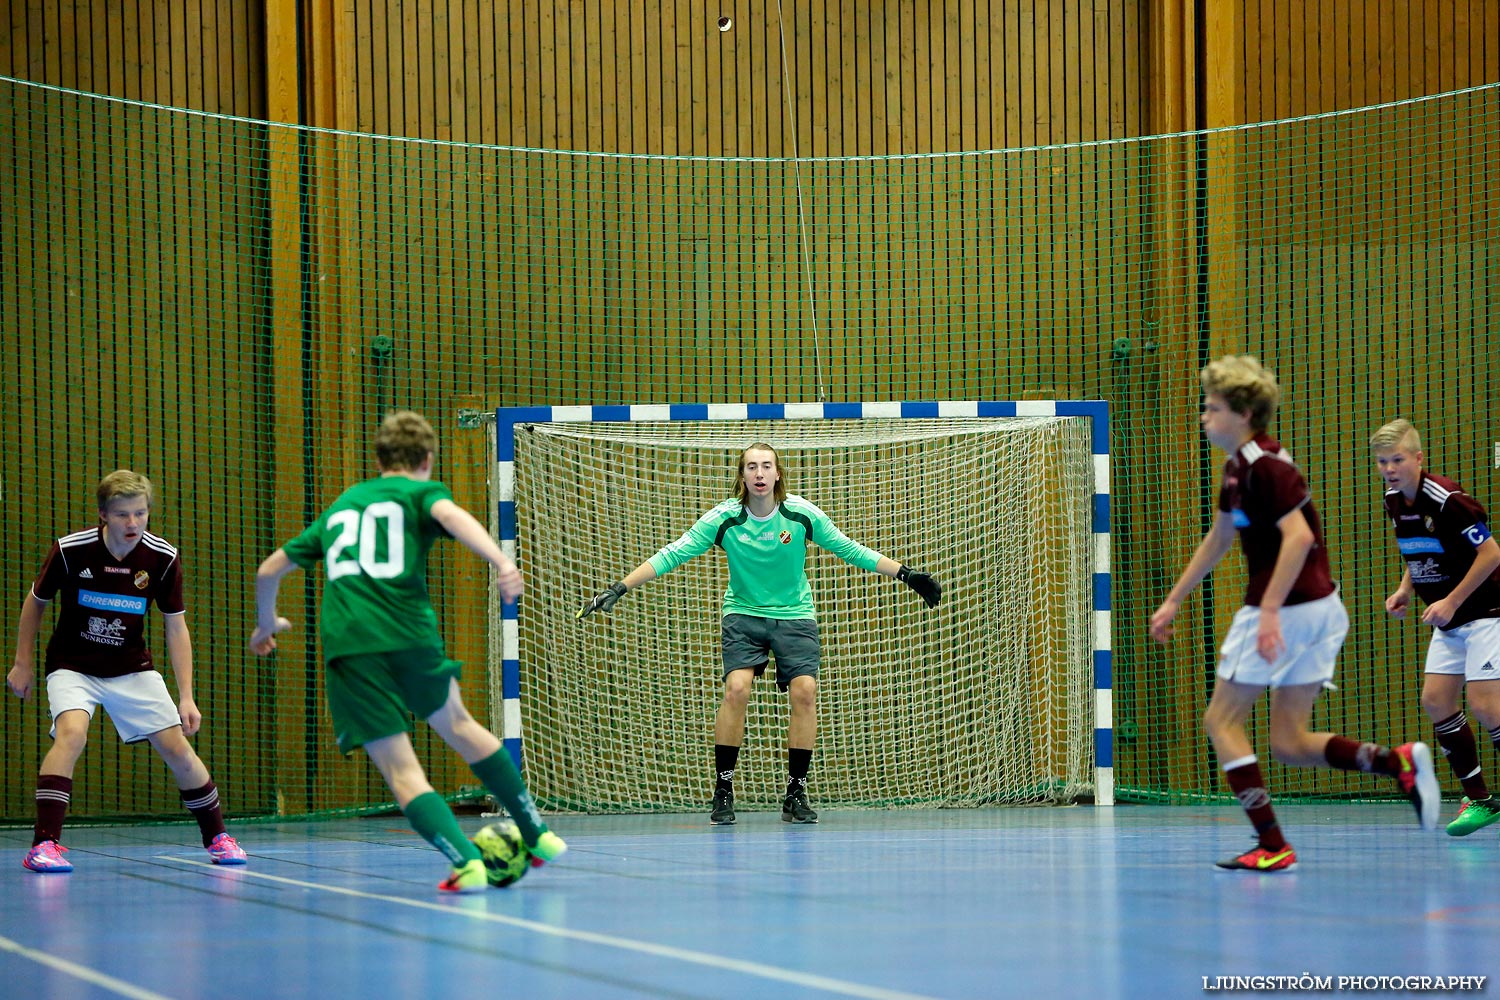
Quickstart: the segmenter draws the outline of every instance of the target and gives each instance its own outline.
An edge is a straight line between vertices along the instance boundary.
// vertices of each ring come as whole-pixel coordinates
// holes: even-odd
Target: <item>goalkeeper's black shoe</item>
[[[810,824],[818,823],[818,815],[810,806],[807,799],[805,788],[800,787],[786,794],[783,802],[782,813],[783,822]]]
[[[714,794],[710,821],[710,825],[733,825],[736,821],[733,805],[733,791],[725,788],[716,788]]]

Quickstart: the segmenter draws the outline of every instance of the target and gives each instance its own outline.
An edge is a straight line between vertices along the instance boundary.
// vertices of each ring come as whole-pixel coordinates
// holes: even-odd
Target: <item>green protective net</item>
[[[1241,597],[1242,561],[1233,554],[1183,611],[1177,642],[1164,650],[1148,640],[1144,625],[1206,526],[1219,464],[1196,432],[1197,370],[1224,352],[1252,351],[1279,374],[1286,399],[1273,427],[1308,473],[1353,624],[1334,691],[1316,709],[1314,725],[1392,743],[1430,733],[1417,701],[1424,629],[1386,621],[1379,604],[1400,573],[1364,441],[1380,422],[1406,415],[1422,429],[1429,463],[1492,503],[1500,275],[1500,86],[1238,130],[1083,145],[963,154],[797,161],[589,155],[399,140],[267,125],[0,81],[0,328],[6,361],[3,480],[10,518],[0,615],[11,623],[52,539],[93,522],[92,488],[106,471],[129,466],[157,482],[153,528],[183,549],[203,732],[195,741],[235,816],[299,814],[371,807],[390,798],[366,760],[339,758],[325,717],[315,630],[318,574],[289,579],[281,609],[298,624],[271,661],[246,654],[254,566],[373,465],[369,441],[384,410],[407,406],[429,415],[443,436],[437,472],[464,505],[484,515],[494,457],[471,415],[499,405],[920,399],[1105,399],[1111,404],[1115,788],[1121,800],[1186,801],[1223,794],[1215,762],[1198,728],[1219,639]],[[150,750],[123,747],[97,718],[72,803],[76,817],[181,816],[173,783]],[[449,543],[432,560],[432,592],[476,714],[487,718],[490,620],[484,566]],[[44,703],[4,706],[4,817],[30,818],[32,778],[48,745]],[[1362,776],[1269,767],[1275,792],[1337,798],[1384,791]],[[440,791],[461,794],[473,777],[421,727],[416,744]],[[711,718],[667,752],[701,762],[707,801]]]

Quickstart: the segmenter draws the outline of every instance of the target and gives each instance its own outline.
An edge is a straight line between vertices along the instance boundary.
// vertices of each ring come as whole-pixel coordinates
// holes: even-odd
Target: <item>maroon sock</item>
[[[1256,759],[1253,755],[1225,769],[1225,776],[1230,787],[1256,830],[1260,846],[1269,851],[1277,851],[1286,847],[1286,841],[1280,829]]]
[[[1325,746],[1325,757],[1330,767],[1342,770],[1397,775],[1402,771],[1399,758],[1391,749],[1375,743],[1361,743],[1335,734]]]
[[[1442,752],[1446,756],[1455,776],[1459,779],[1465,795],[1475,802],[1488,798],[1489,794],[1478,759],[1476,741],[1466,715],[1462,710],[1434,724],[1435,735]]]
[[[211,780],[199,789],[181,789],[180,794],[186,807],[192,814],[199,824],[204,846],[208,847],[213,838],[226,830],[223,818],[218,793],[215,785]]]
[[[36,814],[32,846],[47,840],[60,842],[64,819],[70,802],[73,781],[71,777],[49,774],[39,774],[35,792]]]

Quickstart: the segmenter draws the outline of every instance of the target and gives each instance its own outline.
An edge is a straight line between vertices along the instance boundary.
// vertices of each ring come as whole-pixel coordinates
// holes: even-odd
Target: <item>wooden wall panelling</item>
[[[38,108],[42,94],[6,87],[0,89],[0,114],[20,125],[0,151],[0,169],[15,182],[0,185],[0,248],[0,308],[6,318],[7,341],[15,352],[18,377],[9,380],[8,420],[0,424],[0,442],[12,456],[25,454],[28,447],[40,454],[61,454],[59,422],[50,419],[51,404],[47,372],[46,333],[42,326],[47,296],[38,293],[46,279],[46,237],[40,216],[43,180],[47,177],[43,120]],[[13,503],[14,529],[18,544],[0,554],[0,569],[12,584],[9,593],[22,593],[20,581],[30,581],[40,568],[51,542],[58,534],[50,505],[34,502]],[[7,699],[0,713],[11,740],[7,763],[17,775],[34,773],[43,755],[44,729],[36,712],[14,699]],[[34,798],[26,782],[14,781],[5,784],[3,804],[6,815],[27,815],[34,811]],[[38,470],[35,483],[7,481],[10,491],[19,497],[53,491],[44,470]],[[17,34],[25,27],[25,6],[12,6],[8,22]],[[12,621],[19,612],[19,599],[6,605]]]
[[[24,51],[24,41],[16,42],[23,39],[26,26],[25,14],[27,9],[13,0],[5,0],[0,5],[0,24],[6,29],[0,32],[0,75],[24,75],[12,62],[16,55],[17,49]]]
[[[175,5],[148,0],[119,0],[113,3],[47,3],[40,0],[3,0],[0,4],[0,73],[73,89],[209,111],[252,116],[264,115],[264,34],[259,5],[252,0],[189,0]]]
[[[1244,268],[1240,226],[1245,165],[1245,137],[1240,130],[1225,128],[1243,120],[1244,93],[1242,0],[1220,0],[1207,4],[1205,31],[1208,47],[1203,59],[1207,71],[1204,127],[1221,130],[1207,136],[1207,171],[1209,299],[1212,310],[1210,321],[1215,329],[1243,330],[1246,319],[1244,313]]]
[[[284,498],[266,505],[270,515],[259,535],[263,547],[279,546],[304,527],[304,496],[308,486],[304,469],[303,338],[299,133],[288,124],[300,118],[296,0],[270,0],[266,15],[266,50],[267,112],[274,123],[266,128],[267,279],[270,303],[270,361],[263,370],[270,383],[264,404],[269,421],[278,431],[269,436],[273,490],[265,499]],[[266,716],[271,726],[274,796],[276,811],[300,811],[311,807],[305,755],[294,748],[304,746],[308,712],[317,709],[316,658],[317,639],[310,596],[317,574],[287,580],[281,599],[282,613],[301,626],[280,640],[277,656],[258,668],[271,678],[268,688],[273,702]]]
[[[794,136],[802,155],[935,150],[1072,141],[1194,125],[1194,79],[1192,5],[976,0],[893,0],[869,6],[837,0],[786,7],[790,74],[782,73],[775,4],[760,0],[733,3],[734,30],[720,36],[706,12],[580,0],[553,6],[450,0],[404,5],[399,17],[365,2],[320,0],[308,6],[311,122],[437,138],[649,152],[788,153]],[[442,161],[381,146],[326,144],[312,140],[317,262],[334,276],[316,297],[319,356],[335,367],[316,411],[347,423],[366,387],[368,336],[405,325],[405,316],[435,316],[437,329],[412,340],[424,358],[449,354],[464,323],[495,316],[497,350],[521,361],[521,380],[495,380],[515,397],[599,397],[640,381],[642,391],[673,396],[702,358],[703,337],[747,327],[748,343],[774,343],[785,364],[778,385],[804,387],[811,330],[796,239],[794,177],[789,170],[759,175],[735,164],[696,189],[664,164],[652,165],[671,199],[648,204],[634,169],[606,161],[518,160],[509,173],[554,199],[544,207],[517,206],[518,239],[507,246],[470,213],[506,218],[511,186],[452,175],[431,194],[413,187]],[[898,214],[877,234],[865,223],[866,201],[849,187],[870,182],[863,166],[825,167],[805,185],[820,269],[821,334],[847,385],[969,378],[977,321],[985,315],[1052,335],[1102,328],[1117,282],[1085,265],[1102,234],[1069,207],[1080,203],[1106,162],[1026,155],[991,168],[937,161],[894,167],[880,195]],[[1238,0],[1239,74],[1211,106],[1208,124],[1341,107],[1496,78],[1495,3],[1424,0],[1354,8],[1324,0],[1287,5]],[[192,0],[178,7],[142,3],[54,8],[11,0],[0,63],[41,77],[243,114],[240,94],[275,88],[275,60],[241,60],[241,0]],[[1210,256],[1215,306],[1235,304],[1234,269],[1217,263],[1261,212],[1286,220],[1272,238],[1352,231],[1380,202],[1365,162],[1385,151],[1354,134],[1341,161],[1307,162],[1307,172],[1340,178],[1327,205],[1248,200],[1235,188],[1275,161],[1239,135],[1210,144],[1214,204],[1245,205],[1249,219],[1215,216]],[[285,213],[296,208],[296,154],[272,137],[270,281],[285,360],[300,363],[301,314],[291,291],[301,287]],[[1191,243],[1169,206],[1189,185],[1165,144],[1141,182],[1157,209],[1144,239],[1164,297]],[[181,311],[181,326],[228,324],[157,285],[114,307],[94,299],[79,323],[136,323],[129,309]],[[164,196],[207,179],[213,150],[170,146],[176,165],[156,179]],[[190,224],[232,231],[201,184],[174,239],[195,239]],[[555,259],[579,260],[594,245],[607,256],[592,284],[579,263],[552,295],[542,294]],[[78,161],[75,176],[108,177],[117,156],[139,156],[127,142]],[[1066,384],[1086,371],[1077,357],[1027,363],[1046,381]],[[1420,145],[1441,148],[1444,122],[1418,115],[1399,127]],[[1413,227],[1463,194],[1429,174],[1439,204],[1414,205]],[[475,244],[508,262],[510,278],[464,262]],[[638,337],[638,352],[587,350],[595,325],[616,343]],[[557,184],[600,183],[606,193],[571,201],[551,195]],[[929,329],[947,351],[924,361],[906,347]],[[174,450],[182,464],[204,447],[202,436],[180,428]],[[689,225],[704,197],[725,208],[701,231]],[[1156,319],[1191,316],[1191,302],[1159,300]],[[300,390],[284,378],[275,399],[300,411]],[[988,248],[983,233],[990,208],[1007,216]],[[714,372],[699,391],[730,391],[731,372]],[[105,252],[107,226],[75,234]],[[877,342],[893,362],[878,371],[865,360]],[[890,280],[873,284],[869,261],[890,261]],[[706,300],[696,283],[703,252],[711,259]],[[223,268],[254,267],[225,246]],[[1353,267],[1341,258],[1322,265],[1325,276]],[[1440,294],[1437,315],[1464,322]],[[667,262],[696,276],[667,282]],[[785,114],[785,94],[797,110],[795,134]],[[112,250],[99,266],[130,267]],[[1108,155],[1128,164],[1133,152],[1112,146]],[[357,449],[340,460],[351,468],[364,461]],[[568,368],[544,363],[573,350]],[[227,365],[211,381],[238,377]]]
[[[1263,121],[1395,101],[1500,80],[1500,54],[1492,54],[1496,32],[1500,27],[1500,6],[1490,0],[1398,0],[1394,3],[1351,5],[1332,0],[1306,0],[1288,5],[1267,0],[1226,0],[1245,24],[1245,121]]]

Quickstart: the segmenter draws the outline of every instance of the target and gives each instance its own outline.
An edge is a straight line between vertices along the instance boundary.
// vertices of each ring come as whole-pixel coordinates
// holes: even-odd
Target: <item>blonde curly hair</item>
[[[1280,401],[1280,391],[1273,373],[1262,366],[1253,355],[1228,355],[1207,365],[1200,374],[1200,380],[1204,393],[1221,396],[1234,413],[1248,413],[1251,427],[1258,432],[1265,431]]]
[[[429,421],[413,411],[395,411],[385,417],[375,439],[374,446],[378,465],[383,471],[408,472],[418,469],[430,454],[435,454],[437,447],[437,436]]]

